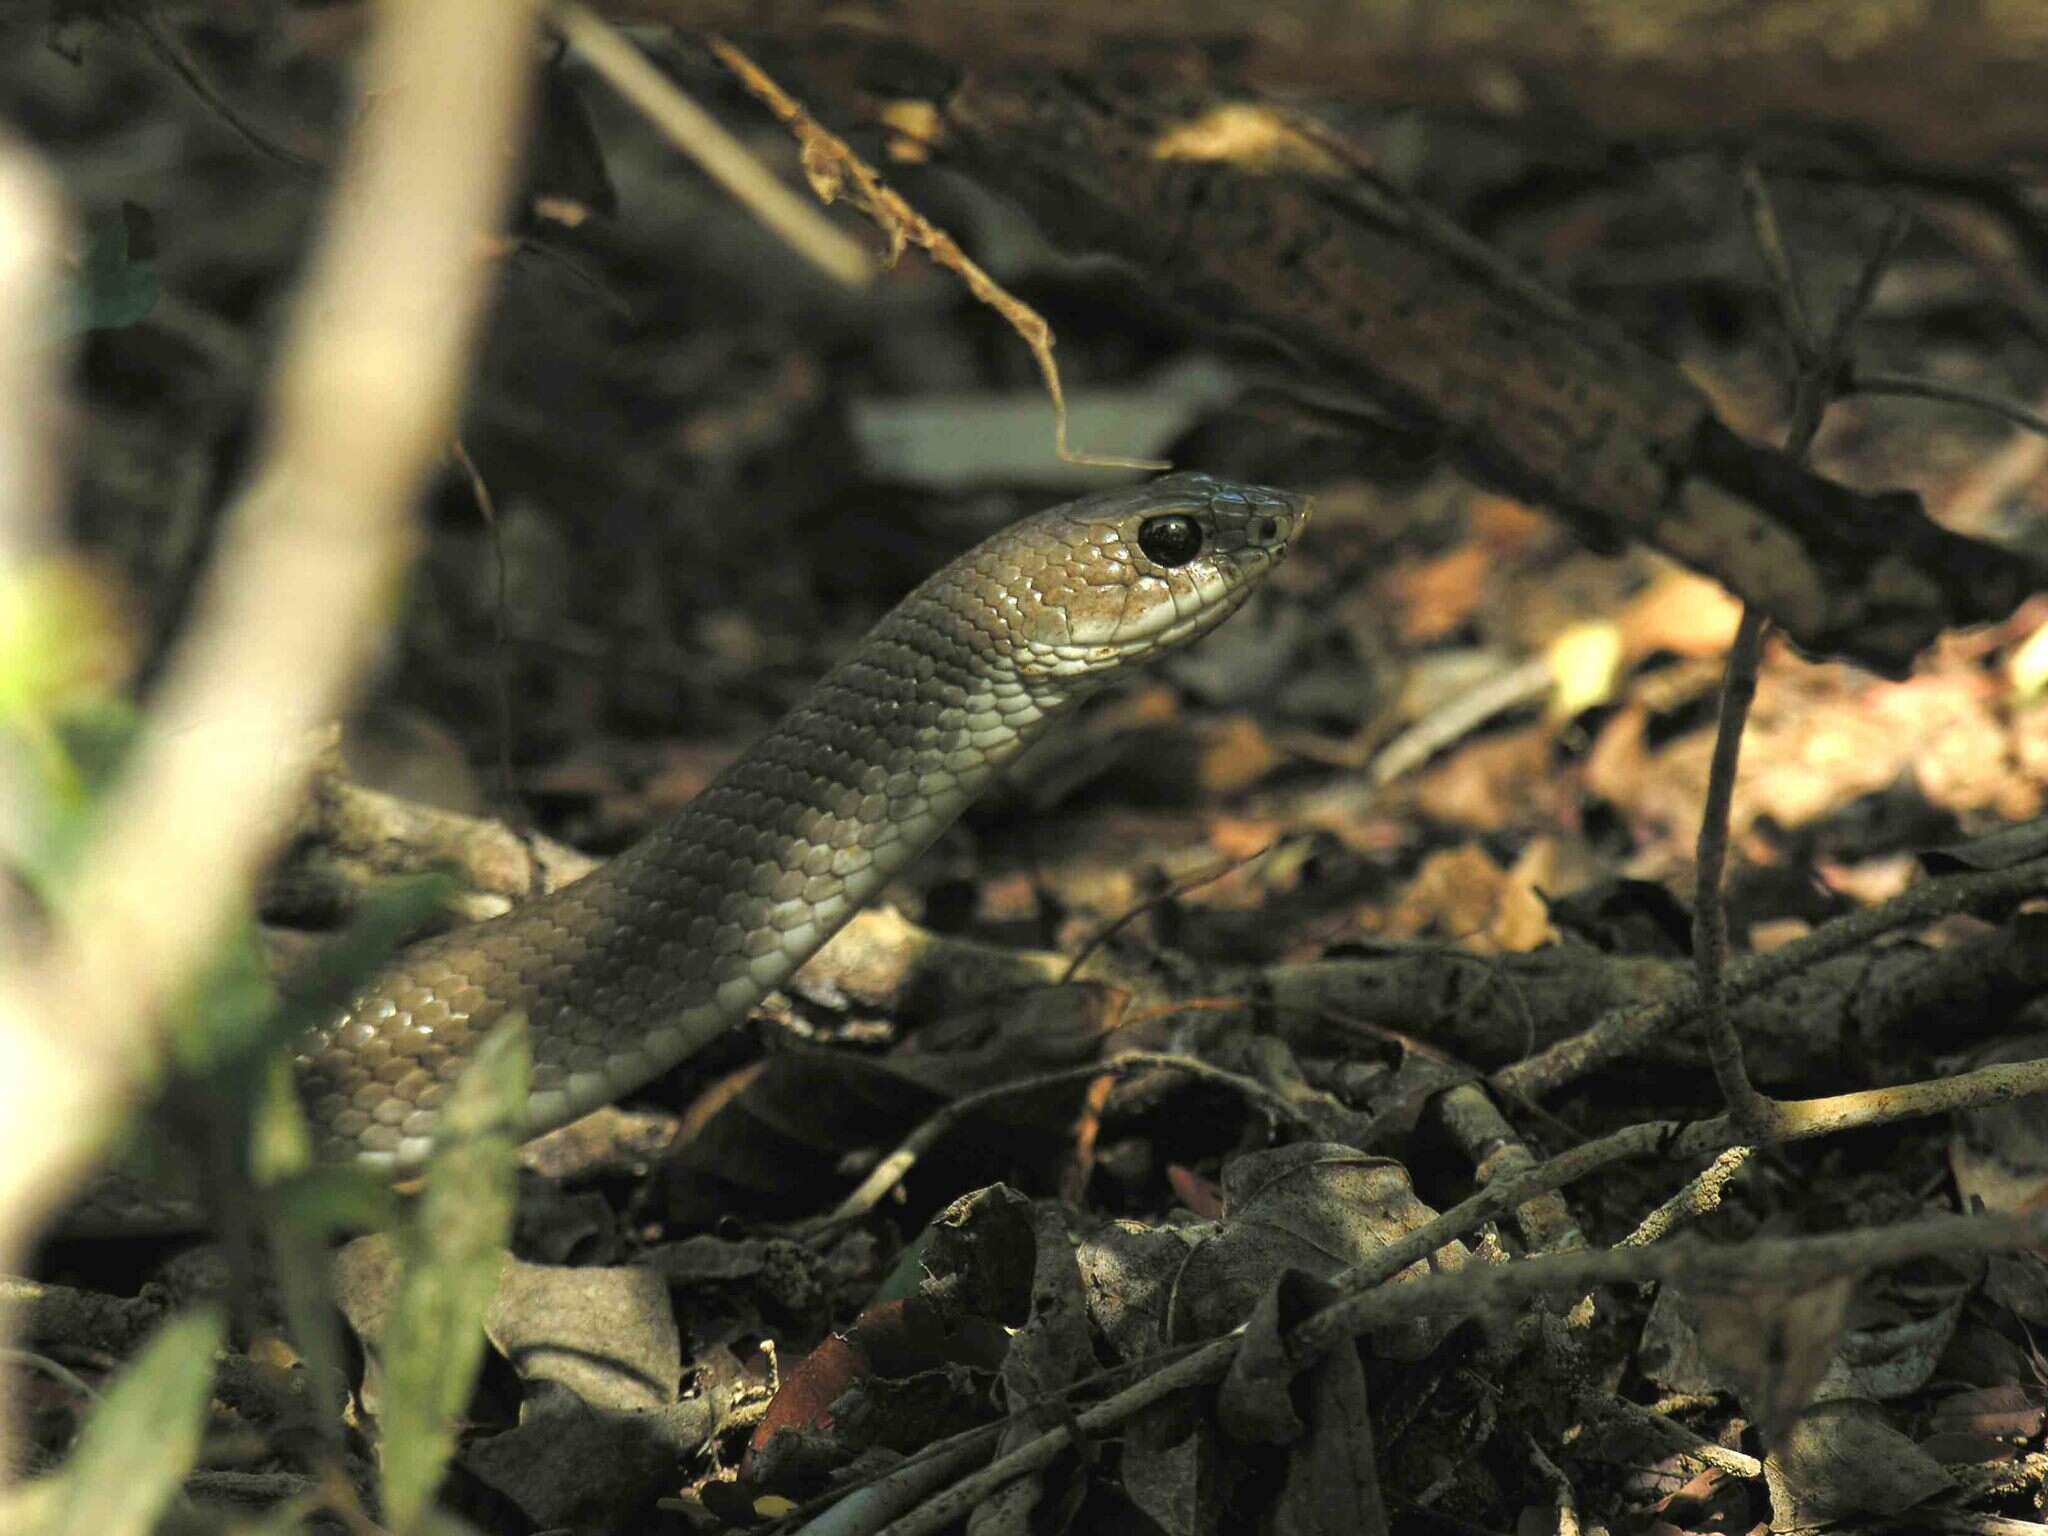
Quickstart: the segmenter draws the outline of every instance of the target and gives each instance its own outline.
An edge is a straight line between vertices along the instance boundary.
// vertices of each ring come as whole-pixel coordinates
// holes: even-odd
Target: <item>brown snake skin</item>
[[[806,698],[686,808],[586,878],[493,920],[412,946],[367,984],[340,1018],[307,1036],[297,1063],[301,1091],[324,1157],[404,1171],[430,1151],[440,1103],[486,1031],[517,1011],[527,1015],[534,1063],[527,1113],[529,1135],[560,1125],[647,1082],[729,1027],[817,950],[880,886],[935,839],[1044,725],[1123,667],[1191,642],[1237,610],[1308,519],[1307,497],[1180,472],[1142,486],[1104,492],[1022,519],[945,567],[894,608]]]

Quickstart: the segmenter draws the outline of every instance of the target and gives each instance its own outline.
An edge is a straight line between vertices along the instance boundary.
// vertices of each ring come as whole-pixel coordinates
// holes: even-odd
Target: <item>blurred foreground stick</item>
[[[989,186],[1023,202],[1057,242],[1134,261],[1171,303],[1265,333],[1297,357],[1440,437],[1464,467],[1520,497],[1565,513],[1597,542],[1638,539],[1711,576],[1763,610],[1803,647],[1896,675],[1943,629],[2001,618],[2048,578],[2038,561],[1945,531],[1927,518],[1914,494],[1854,492],[1732,433],[1679,370],[1540,288],[1488,249],[1390,186],[1255,108],[1189,95],[1132,95],[1128,86],[1088,88],[1069,76],[1008,70],[963,82],[942,102],[941,152]]]

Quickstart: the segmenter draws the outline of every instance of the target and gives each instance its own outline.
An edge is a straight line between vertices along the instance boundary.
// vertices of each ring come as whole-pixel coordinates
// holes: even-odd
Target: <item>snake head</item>
[[[1028,678],[1076,678],[1109,671],[1192,642],[1237,610],[1267,573],[1281,561],[1313,509],[1308,496],[1182,471],[1139,486],[1105,491],[1036,515],[995,536],[969,559],[984,582],[1020,674]]]

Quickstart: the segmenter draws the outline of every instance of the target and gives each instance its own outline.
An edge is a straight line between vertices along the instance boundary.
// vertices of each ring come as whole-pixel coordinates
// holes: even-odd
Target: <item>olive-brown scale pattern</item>
[[[947,566],[906,598],[793,710],[693,802],[598,871],[503,916],[407,949],[331,1023],[309,1033],[297,1060],[300,1089],[325,1155],[402,1170],[427,1155],[443,1098],[487,1031],[516,1012],[527,1016],[534,1060],[527,1119],[530,1135],[568,1121],[645,1083],[733,1024],[827,940],[886,881],[933,841],[1038,730],[1121,667],[1196,639],[1237,608],[1307,520],[1305,497],[1181,473],[1142,486],[1103,493],[1021,520]],[[1155,518],[1190,518],[1201,531],[1200,552],[1181,565],[1163,567],[1140,549],[1140,532]]]

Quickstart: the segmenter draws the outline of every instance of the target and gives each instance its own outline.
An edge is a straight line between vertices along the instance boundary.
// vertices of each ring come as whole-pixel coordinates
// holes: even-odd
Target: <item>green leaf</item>
[[[868,1298],[867,1305],[872,1306],[895,1300],[905,1299],[918,1293],[925,1276],[925,1259],[935,1235],[935,1227],[928,1225],[908,1244],[872,1296]]]
[[[68,1487],[43,1526],[44,1536],[149,1536],[178,1494],[198,1456],[214,1374],[214,1357],[223,1342],[224,1322],[217,1310],[201,1309],[172,1320],[137,1356],[94,1411],[63,1476]]]
[[[148,211],[133,203],[124,203],[119,210],[92,216],[88,221],[87,245],[81,261],[70,329],[77,331],[124,328],[136,324],[151,312],[161,287],[156,269],[145,257],[155,240]]]
[[[419,1531],[456,1445],[456,1421],[472,1393],[485,1346],[483,1316],[497,1284],[512,1226],[516,1151],[523,1125],[530,1057],[524,1015],[516,1015],[493,1031],[457,1083],[440,1115],[440,1145],[427,1168],[424,1196],[400,1238],[405,1267],[382,1338],[385,1397],[380,1429],[386,1523],[400,1533]]]
[[[387,1180],[367,1169],[320,1164],[265,1188],[265,1222],[272,1268],[290,1334],[304,1363],[316,1420],[323,1435],[340,1440],[344,1350],[331,1279],[332,1250],[338,1234],[385,1229],[395,1224],[400,1202]]]

